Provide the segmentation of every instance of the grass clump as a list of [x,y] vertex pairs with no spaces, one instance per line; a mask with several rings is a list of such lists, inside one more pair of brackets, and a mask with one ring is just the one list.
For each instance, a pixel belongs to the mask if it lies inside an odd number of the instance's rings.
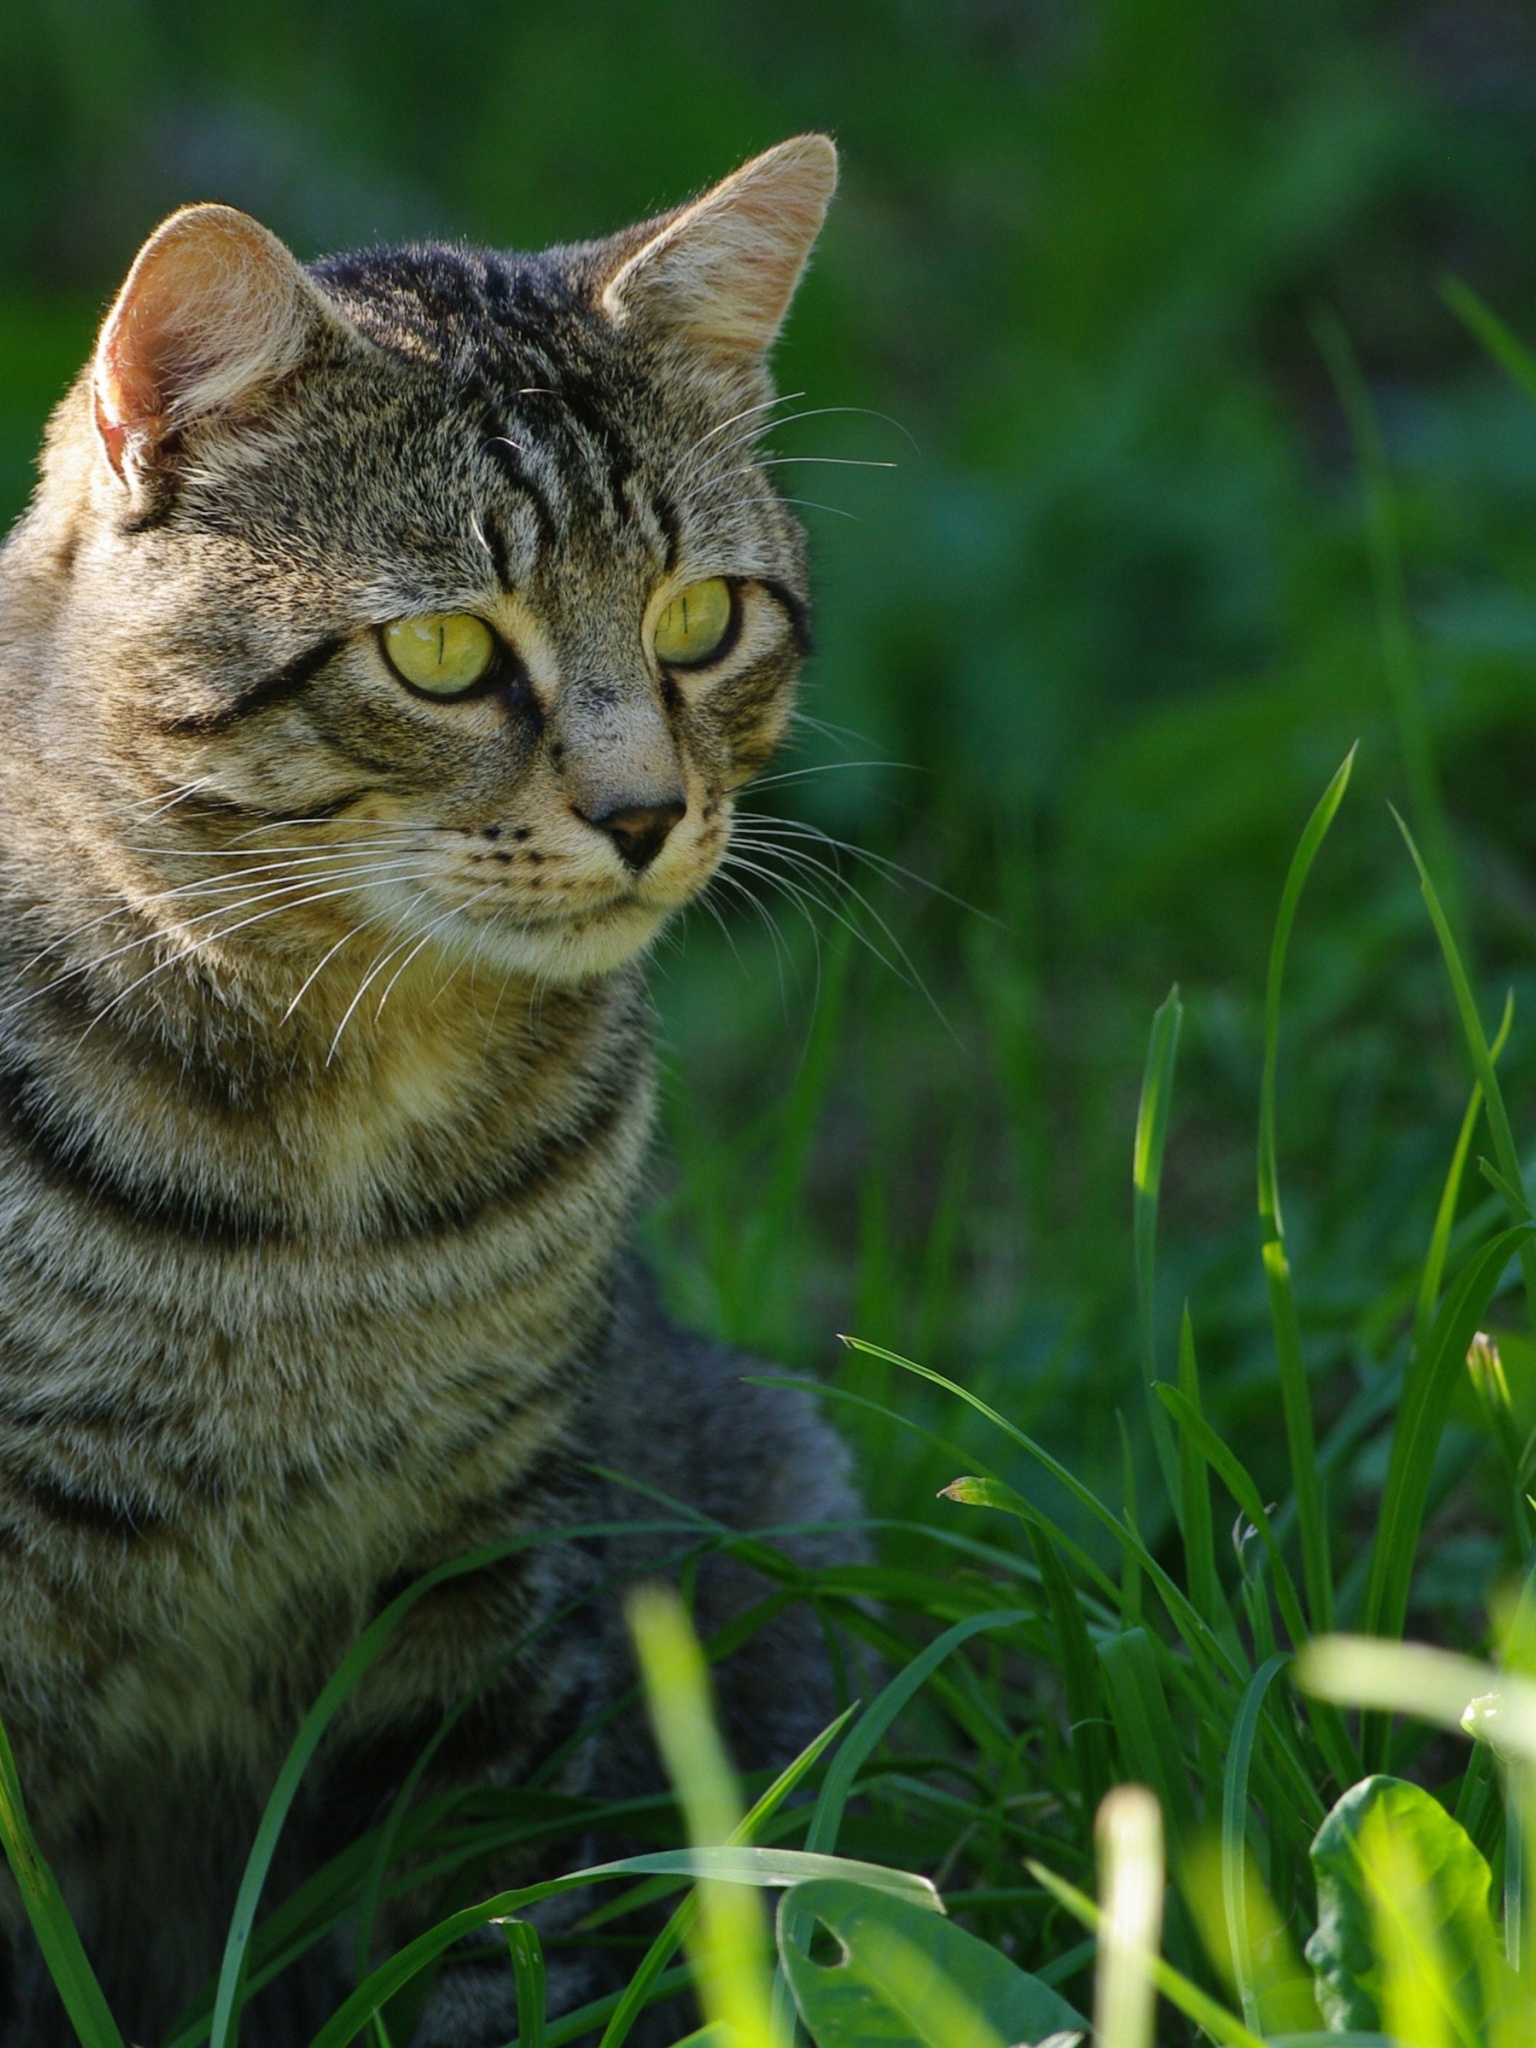
[[[404,1593],[352,1650],[301,1729],[254,1843],[219,1982],[174,2032],[169,2048],[234,2048],[246,1998],[380,1895],[458,1875],[470,1902],[370,1971],[315,2037],[313,2048],[405,2043],[434,1968],[456,1940],[493,1922],[506,1927],[524,2048],[591,2039],[618,2048],[648,2006],[695,1986],[711,2043],[770,2048],[802,2030],[821,2048],[880,2041],[991,2048],[1093,2032],[1102,2048],[1146,2048],[1155,2039],[1298,2043],[1340,2038],[1512,2048],[1536,2032],[1536,1885],[1536,1578],[1516,1582],[1488,1663],[1402,1644],[1417,1575],[1434,1564],[1424,1530],[1463,1465],[1452,1416],[1469,1416],[1503,1470],[1507,1543],[1525,1557],[1531,1447],[1502,1353],[1531,1356],[1532,1338],[1502,1324],[1504,1290],[1532,1277],[1536,1232],[1496,1062],[1509,1017],[1489,1042],[1433,878],[1404,829],[1442,955],[1473,1081],[1418,1271],[1385,1276],[1380,1311],[1401,1333],[1373,1381],[1321,1425],[1283,1217],[1278,1160],[1280,1037],[1288,938],[1351,775],[1346,758],[1311,815],[1284,883],[1269,972],[1259,1123],[1258,1222],[1292,1485],[1270,1501],[1236,1446],[1208,1421],[1191,1308],[1166,1361],[1159,1342],[1157,1223],[1182,1014],[1176,994],[1154,1017],[1133,1157],[1132,1257],[1156,1486],[1108,1500],[1002,1408],[931,1367],[854,1337],[848,1355],[881,1377],[832,1387],[836,1402],[962,1466],[929,1515],[884,1522],[880,1560],[808,1570],[758,1537],[675,1524],[679,1551],[729,1543],[788,1596],[813,1600],[866,1690],[745,1813],[709,1714],[707,1661],[676,1594],[641,1588],[630,1607],[644,1683],[684,1832],[665,1797],[611,1810],[526,1789],[418,1798],[409,1782],[389,1820],[285,1900],[264,1899],[266,1869],[309,1757],[403,1614],[450,1566]],[[683,1893],[621,1992],[572,2015],[544,2012],[544,1950],[527,1910],[559,1892],[630,1888],[587,1914],[585,1939],[625,1939],[622,1906]],[[24,1790],[0,1755],[0,1828],[37,1937],[85,2048],[123,2048],[25,1818]],[[576,1840],[597,1828],[661,1846],[516,1891],[477,1896],[475,1870],[513,1842]],[[1335,1482],[1367,1439],[1384,1445],[1371,1532],[1341,1526]],[[1493,1139],[1481,1202],[1464,1188],[1478,1129]],[[781,1893],[771,1946],[758,1893]]]

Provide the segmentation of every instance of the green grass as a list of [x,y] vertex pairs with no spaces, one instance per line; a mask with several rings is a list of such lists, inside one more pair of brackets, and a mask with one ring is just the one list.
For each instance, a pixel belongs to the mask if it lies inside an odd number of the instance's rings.
[[[817,829],[869,851],[838,857],[872,914],[804,870],[780,872],[861,923],[876,954],[763,878],[657,961],[667,1067],[667,1141],[648,1241],[678,1313],[828,1387],[877,1520],[876,1561],[806,1586],[783,1560],[760,1559],[916,1689],[863,1703],[807,1769],[805,1805],[744,1788],[762,1841],[823,1846],[936,1878],[957,1929],[1093,2007],[1081,1900],[1100,1891],[1093,1818],[1125,1777],[1154,1783],[1167,1821],[1166,2036],[1202,1998],[1254,2032],[1304,2030],[1318,1887],[1309,1845],[1350,1780],[1368,1770],[1421,1779],[1486,1858],[1510,1929],[1530,1914],[1520,1770],[1403,1717],[1297,1693],[1290,1649],[1326,1622],[1495,1656],[1531,1565],[1536,1339],[1522,1295],[1529,1157],[1536,1146],[1535,374],[1529,64],[1481,0],[1446,10],[1205,0],[870,10],[851,0],[699,0],[582,10],[373,0],[322,21],[292,0],[220,10],[147,0],[82,27],[58,9],[13,9],[0,28],[11,114],[0,140],[0,508],[20,507],[44,410],[73,373],[136,241],[173,202],[212,195],[252,206],[306,253],[374,236],[438,230],[521,244],[586,234],[696,189],[757,146],[814,123],[839,133],[847,185],[778,359],[782,387],[852,411],[795,422],[776,441],[785,455],[898,459],[897,471],[804,469],[820,614],[799,745],[757,798],[781,848],[833,859]],[[266,1898],[258,1852],[219,2011],[419,1873],[455,1881],[465,1902],[499,1845],[573,1840],[593,1815],[536,1787],[445,1806],[407,1790],[388,1822],[288,1900]],[[24,1882],[89,2039],[112,2040],[36,1863]],[[680,1982],[682,1929],[597,2027],[615,2048],[645,1992]],[[680,1816],[659,1798],[622,1817],[631,1838],[675,1855]],[[1354,742],[1350,781],[1287,869],[1306,822]],[[403,2043],[422,1981],[393,1989],[382,2026]],[[514,1932],[520,1986],[537,2007],[538,1951]],[[1401,1862],[1392,1819],[1350,1836]],[[1498,1344],[1468,1375],[1465,1345],[1480,1316]],[[891,861],[977,908],[892,880]],[[208,2038],[216,1987],[179,2041]]]
[[[1478,1415],[1485,1459],[1511,1440],[1517,1472],[1532,1448],[1486,1341],[1473,1402],[1467,1355],[1534,1239],[1502,1083],[1437,892],[1418,863],[1475,1086],[1418,1267],[1378,1274],[1378,1316],[1398,1332],[1365,1405],[1386,1426],[1367,1436],[1349,1405],[1320,1430],[1282,1219],[1278,1087],[1285,953],[1349,780],[1347,759],[1315,806],[1282,889],[1269,978],[1267,1057],[1259,1090],[1259,1214],[1292,1484],[1269,1503],[1239,1449],[1206,1421],[1191,1309],[1182,1316],[1172,1379],[1159,1369],[1155,1225],[1163,1166],[1177,1154],[1175,999],[1152,1018],[1123,1254],[1139,1271],[1141,1345],[1166,1449],[1148,1467],[1162,1487],[1107,1498],[1002,1408],[932,1367],[855,1336],[833,1401],[895,1438],[911,1434],[949,1476],[942,1501],[885,1525],[878,1562],[807,1571],[777,1551],[771,1531],[748,1540],[678,1522],[679,1545],[730,1544],[788,1597],[812,1600],[834,1634],[874,1650],[885,1674],[743,1818],[710,1732],[699,1657],[679,1607],[649,1596],[636,1615],[662,1749],[678,1778],[687,1851],[665,1798],[611,1810],[529,1789],[403,1798],[389,1820],[284,1901],[265,1898],[266,1871],[306,1765],[338,1708],[433,1576],[402,1595],[352,1650],[299,1732],[253,1846],[220,1978],[172,2040],[233,2048],[244,1998],[372,1899],[457,1875],[467,1904],[371,1971],[316,2036],[314,2048],[405,2041],[434,1968],[455,1939],[493,1920],[507,1923],[525,2041],[558,2044],[599,2025],[614,2048],[650,1999],[675,1992],[685,1940],[716,2039],[755,2048],[785,2034],[795,2009],[821,2048],[870,2040],[1007,2043],[1026,2011],[1096,2008],[1107,2048],[1138,2048],[1160,1989],[1168,2040],[1187,2022],[1233,2044],[1297,2038],[1346,2012],[1355,2031],[1445,2023],[1445,2039],[1497,2048],[1519,2036],[1518,1932],[1525,1923],[1526,1744],[1536,1762],[1536,1689],[1454,1658],[1429,1691],[1325,1642],[1336,1614],[1389,1644],[1403,1633],[1419,1572],[1434,1562],[1426,1523],[1469,1460],[1452,1415]],[[542,2012],[543,1952],[523,1910],[565,1888],[701,1879],[703,1916],[686,1903],[648,1947],[629,1991],[577,2016]],[[86,2048],[121,2046],[25,1817],[24,1793],[5,1754],[0,1828],[38,1938]],[[596,1824],[664,1847],[518,1891],[478,1896],[475,1873],[510,1844],[578,1838]],[[795,1183],[819,1073],[813,1045],[758,1195],[774,1217]],[[770,2018],[760,1919],[733,1907],[741,1885],[780,1886],[778,2018]],[[1474,1740],[1447,1756],[1426,1727],[1503,1688],[1505,1709],[1475,1708]],[[1493,1203],[1462,1189],[1479,1114],[1494,1142]],[[1376,1473],[1373,1541],[1338,1541],[1365,1467]],[[809,1931],[818,1921],[841,1942],[842,1964],[814,1958]],[[624,1917],[599,1908],[588,1938],[624,1939]],[[1375,1964],[1337,1930],[1354,1913]],[[1150,1787],[1149,1820],[1114,1787]],[[1517,1671],[1529,1653],[1518,1625],[1508,1640]],[[1450,1864],[1467,1872],[1461,1893],[1443,1895]],[[1512,1494],[1505,1536],[1524,1549]],[[1497,1659],[1504,1637],[1469,1627]],[[1533,1350],[1517,1324],[1504,1348]],[[1214,1541],[1236,1508],[1233,1545]]]

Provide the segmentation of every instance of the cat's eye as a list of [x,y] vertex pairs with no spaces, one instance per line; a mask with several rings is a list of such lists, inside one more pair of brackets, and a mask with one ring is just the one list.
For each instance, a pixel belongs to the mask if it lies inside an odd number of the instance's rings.
[[723,578],[711,578],[689,586],[672,599],[657,619],[654,632],[654,649],[659,662],[676,667],[698,666],[725,653],[737,622],[737,602],[731,585]]
[[485,622],[472,614],[428,614],[391,622],[380,629],[380,638],[387,660],[400,678],[413,688],[433,696],[452,697],[466,693],[485,678],[496,658],[497,640]]

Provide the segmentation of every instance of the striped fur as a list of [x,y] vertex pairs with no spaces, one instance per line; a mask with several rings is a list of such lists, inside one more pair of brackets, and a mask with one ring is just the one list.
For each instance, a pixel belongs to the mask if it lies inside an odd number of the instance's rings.
[[[739,1524],[848,1512],[839,1452],[797,1401],[740,1387],[741,1361],[666,1329],[624,1261],[653,1119],[650,1022],[639,957],[666,919],[705,887],[729,841],[733,790],[767,759],[784,728],[808,617],[801,536],[752,453],[770,391],[762,361],[831,190],[831,147],[812,137],[762,158],[693,209],[605,241],[524,259],[440,245],[335,258],[305,273],[256,225],[216,207],[179,215],[142,254],[88,369],[52,421],[38,496],[0,556],[0,693],[10,742],[0,760],[0,1693],[36,1822],[131,2036],[148,2047],[212,1968],[250,1825],[302,1712],[369,1615],[429,1564],[524,1531],[636,1511],[590,1469],[615,1466]],[[642,1553],[635,1545],[539,1545],[424,1602],[344,1716],[291,1834],[289,1881],[371,1819],[444,1713],[511,1645]],[[630,1679],[611,1591],[518,1654],[438,1757],[438,1781],[514,1782]],[[427,610],[477,612],[516,655],[495,692],[452,704],[413,697],[385,668],[375,629]],[[825,1690],[808,1638],[787,1621],[728,1693],[735,1736],[752,1761],[797,1740]],[[737,584],[742,629],[716,670],[669,676],[647,654],[646,627],[670,592],[712,575]],[[416,2039],[474,2048],[512,2033],[509,1981],[469,1959],[445,1972]],[[669,774],[686,794],[685,816],[639,876],[586,818]],[[263,2048],[301,2041],[346,1977],[338,1954],[260,2002],[242,2039]],[[69,2039],[6,1896],[17,1947],[3,2042]],[[574,1749],[558,1783],[624,1788],[648,1771],[628,1732]],[[718,1572],[705,1593],[722,1615],[742,1592]]]

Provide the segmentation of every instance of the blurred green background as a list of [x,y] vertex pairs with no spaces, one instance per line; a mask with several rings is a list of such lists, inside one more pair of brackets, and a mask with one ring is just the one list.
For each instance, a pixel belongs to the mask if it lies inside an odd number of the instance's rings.
[[[1536,329],[1536,15],[1492,0],[1385,6],[1338,0],[684,0],[553,5],[480,0],[13,0],[0,14],[0,497],[7,518],[24,502],[38,431],[140,238],[177,202],[216,197],[255,211],[306,257],[357,242],[435,234],[524,247],[599,232],[676,201],[790,131],[825,126],[844,149],[845,186],[778,358],[782,387],[816,410],[774,436],[813,538],[821,623],[799,740],[759,807],[867,850],[840,860],[868,908],[802,869],[743,875],[657,962],[672,1101],[649,1234],[675,1301],[696,1319],[883,1399],[870,1367],[836,1362],[839,1328],[921,1357],[983,1391],[1096,1483],[1118,1490],[1123,1407],[1136,1468],[1146,1464],[1131,1297],[1128,1172],[1150,1012],[1178,979],[1188,1008],[1164,1203],[1162,1342],[1188,1294],[1214,1413],[1257,1471],[1279,1473],[1281,1442],[1252,1193],[1264,959],[1288,851],[1331,770],[1358,739],[1358,773],[1303,910],[1285,1019],[1280,1162],[1309,1353],[1324,1421],[1377,1381],[1403,1334],[1380,1304],[1422,1245],[1467,1087],[1430,932],[1387,803],[1412,797],[1377,616],[1366,493],[1322,340],[1348,337],[1386,446],[1387,517],[1402,547],[1430,796],[1442,790],[1487,1008],[1512,984],[1519,1007],[1505,1066],[1516,1105],[1536,1108],[1536,409],[1491,364],[1440,296],[1448,274],[1466,281],[1520,333]],[[1496,1554],[1471,1453],[1443,1486],[1443,1537],[1423,1590],[1443,1629],[1474,1633]],[[911,1514],[954,1463],[866,1410],[846,1409],[878,1511]],[[1374,1478],[1369,1439],[1336,1483],[1344,1514]],[[781,845],[821,858],[819,841],[773,826]]]

